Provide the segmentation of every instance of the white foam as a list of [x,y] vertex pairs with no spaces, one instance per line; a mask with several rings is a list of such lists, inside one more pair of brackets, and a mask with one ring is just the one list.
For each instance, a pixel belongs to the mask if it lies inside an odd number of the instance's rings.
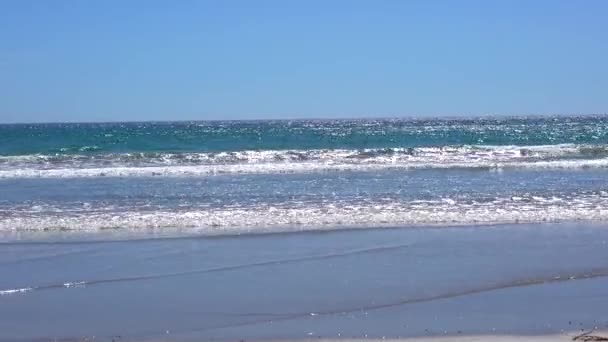
[[33,290],[32,288],[28,287],[26,288],[21,288],[4,290],[0,290],[0,296],[5,295],[10,295],[24,293]]
[[156,229],[188,229],[207,234],[229,234],[252,232],[318,230],[357,227],[370,227],[416,225],[453,225],[579,221],[608,221],[608,196],[595,195],[582,195],[564,200],[556,200],[551,197],[518,197],[497,199],[492,202],[467,202],[450,199],[431,201],[396,202],[340,205],[335,203],[321,204],[304,207],[276,207],[264,206],[248,208],[230,208],[143,212],[133,211],[111,212],[88,212],[65,214],[58,213],[39,215],[14,215],[0,219],[0,231],[74,230],[81,231],[94,231],[106,229],[125,229],[129,230]]
[[66,288],[79,287],[83,287],[88,283],[84,281],[80,281],[78,282],[67,282],[62,285]]
[[197,176],[224,174],[302,173],[309,172],[346,171],[360,171],[388,169],[438,169],[461,168],[500,170],[511,168],[540,169],[565,169],[604,168],[608,167],[608,148],[604,146],[580,145],[560,145],[534,146],[457,146],[348,150],[293,150],[271,151],[247,151],[212,153],[136,153],[97,155],[37,155],[0,157],[0,178],[51,178],[100,177]]
[[210,176],[225,174],[269,174],[292,173],[305,173],[339,171],[371,171],[397,169],[406,170],[429,169],[483,169],[499,171],[506,169],[587,169],[608,168],[608,159],[598,159],[596,160],[574,160],[496,163],[492,162],[475,162],[457,163],[451,162],[431,163],[401,163],[349,164],[321,163],[288,163],[280,164],[276,163],[256,164],[184,166],[150,167],[115,167],[71,169],[34,169],[0,170],[0,178],[72,178],[95,177],[145,177],[162,176],[185,177]]

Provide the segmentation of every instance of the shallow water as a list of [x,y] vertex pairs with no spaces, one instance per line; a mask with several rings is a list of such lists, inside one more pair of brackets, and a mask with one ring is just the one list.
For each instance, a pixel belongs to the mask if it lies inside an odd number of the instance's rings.
[[96,231],[106,229],[148,230],[152,228],[182,229],[187,228],[202,234],[229,234],[251,232],[322,230],[359,226],[370,227],[398,225],[485,224],[522,222],[601,221],[608,219],[608,178],[605,170],[565,170],[535,171],[519,170],[500,173],[466,170],[436,170],[410,171],[385,170],[374,172],[331,172],[311,174],[215,176],[198,178],[146,177],[67,179],[17,179],[0,181],[3,192],[0,201],[0,230],[6,232],[59,229]]

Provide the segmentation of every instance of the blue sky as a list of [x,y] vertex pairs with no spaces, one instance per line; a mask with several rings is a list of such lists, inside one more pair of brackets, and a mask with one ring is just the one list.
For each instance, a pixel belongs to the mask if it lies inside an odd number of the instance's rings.
[[0,0],[0,122],[290,118],[298,117],[423,116],[505,114],[608,113],[608,1],[542,1],[464,1],[340,1],[336,0],[266,1],[120,1]]

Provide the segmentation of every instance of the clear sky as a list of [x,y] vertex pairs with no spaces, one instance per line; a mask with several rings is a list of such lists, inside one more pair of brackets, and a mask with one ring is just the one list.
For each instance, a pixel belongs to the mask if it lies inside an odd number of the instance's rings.
[[290,118],[298,117],[425,116],[503,114],[608,113],[608,1],[510,0],[446,1],[368,0],[193,1],[59,0],[0,0],[0,122]]

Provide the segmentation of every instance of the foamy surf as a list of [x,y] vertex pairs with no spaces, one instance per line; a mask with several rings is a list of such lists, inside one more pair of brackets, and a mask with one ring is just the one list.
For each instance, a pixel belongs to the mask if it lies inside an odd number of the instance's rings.
[[365,120],[86,124],[0,125],[0,231],[7,232],[59,230],[96,232],[105,229],[136,231],[148,229],[183,229],[209,234],[337,229],[353,227],[487,224],[525,222],[608,221],[608,205],[605,194],[608,189],[608,122],[604,116],[567,118],[514,118],[458,120]]
[[184,229],[210,235],[276,232],[307,231],[363,227],[402,226],[469,225],[577,221],[608,221],[608,193],[602,193],[564,198],[535,196],[502,198],[487,202],[463,201],[447,198],[439,200],[418,200],[407,202],[347,203],[324,203],[301,205],[292,204],[284,206],[262,205],[255,207],[228,207],[165,211],[161,209],[146,211],[124,210],[120,211],[99,209],[93,211],[46,211],[38,214],[30,210],[19,212],[14,211],[0,219],[0,231],[95,231],[113,229],[139,231],[149,229]]
[[161,176],[184,177],[201,177],[222,174],[246,174],[303,173],[342,171],[372,171],[392,169],[407,170],[436,169],[480,169],[491,170],[514,169],[580,169],[608,167],[608,146],[562,144],[542,146],[457,146],[347,150],[299,150],[223,152],[219,153],[135,153],[92,155],[37,155],[0,157],[0,178],[70,178],[93,177],[146,177]]
[[29,287],[25,287],[27,288],[20,288],[12,289],[0,290],[0,296],[6,295],[10,295],[19,294],[25,293],[33,290],[33,288]]

